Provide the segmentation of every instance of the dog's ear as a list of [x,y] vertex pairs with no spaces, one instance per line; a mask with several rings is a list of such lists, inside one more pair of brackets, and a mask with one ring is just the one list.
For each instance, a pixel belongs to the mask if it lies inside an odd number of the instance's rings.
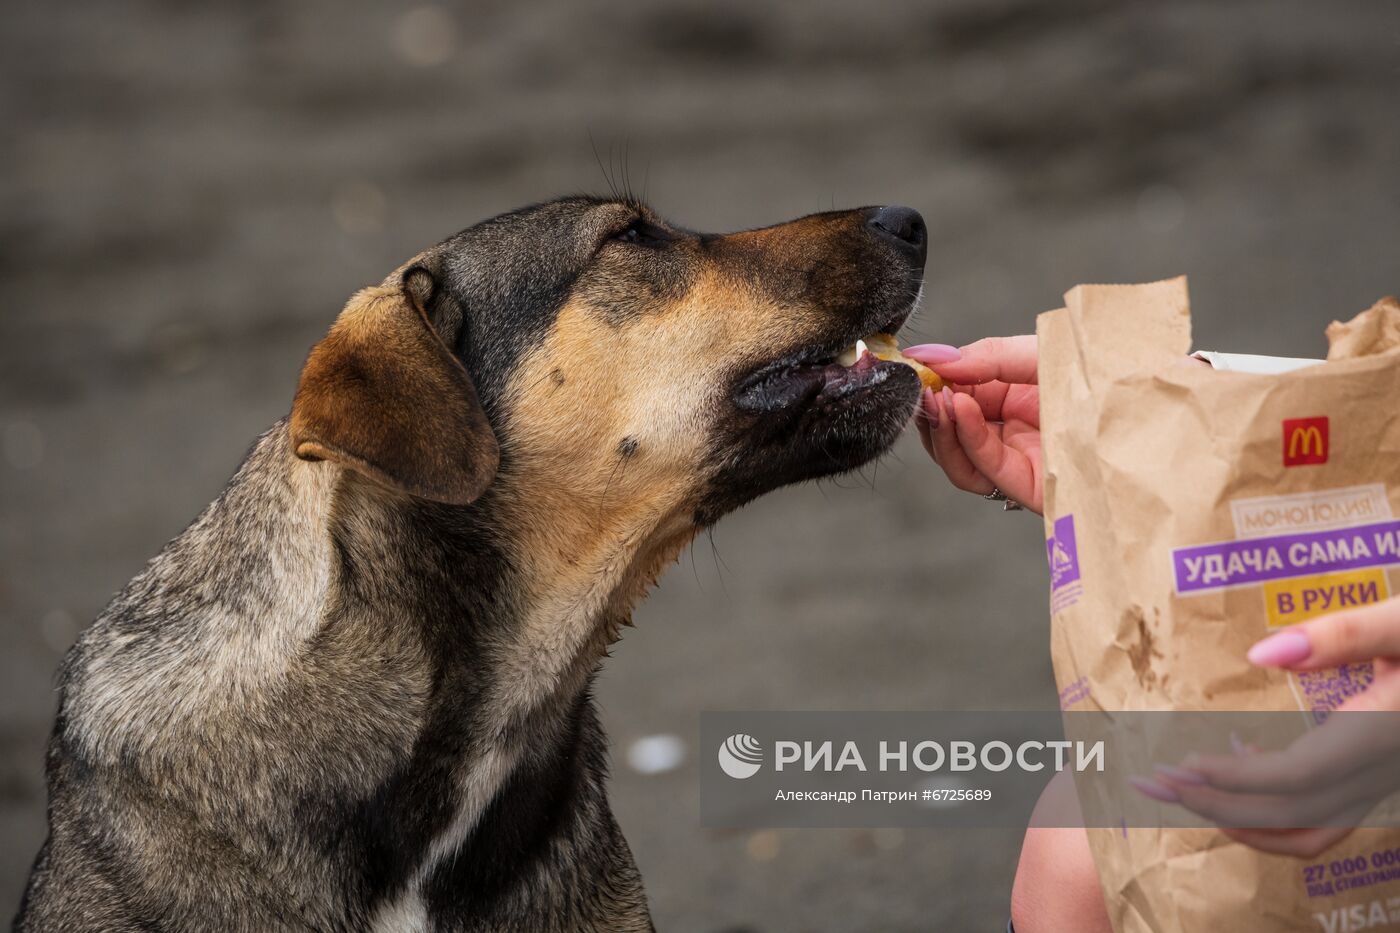
[[352,298],[322,341],[313,348],[302,372],[290,419],[290,437],[296,456],[308,460],[331,460],[413,495],[445,503],[466,504],[478,498],[490,483],[499,465],[499,447],[468,372],[446,345],[428,316],[431,308],[442,326],[454,331],[461,323],[461,311],[450,297],[440,294],[431,271],[415,265],[389,283],[360,291]]

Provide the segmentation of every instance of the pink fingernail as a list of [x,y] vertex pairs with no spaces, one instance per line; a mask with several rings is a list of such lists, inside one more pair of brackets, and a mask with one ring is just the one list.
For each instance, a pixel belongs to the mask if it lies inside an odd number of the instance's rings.
[[930,428],[936,429],[939,424],[939,418],[937,406],[937,398],[932,389],[923,389],[922,408]]
[[904,348],[901,352],[905,355],[927,365],[934,365],[953,362],[960,360],[962,356],[961,351],[956,347],[950,345],[936,344],[923,344]]
[[1199,786],[1207,783],[1205,777],[1197,772],[1171,765],[1161,764],[1155,764],[1154,769],[1159,775],[1171,781],[1186,785]]
[[1247,653],[1248,660],[1254,665],[1266,667],[1280,667],[1295,664],[1304,660],[1310,655],[1312,650],[1310,642],[1304,633],[1297,631],[1284,631],[1268,637],[1254,645]]
[[942,397],[945,410],[950,422],[956,424],[956,415],[953,403],[953,394],[949,388],[945,386],[942,389]]
[[1180,799],[1176,792],[1157,781],[1147,778],[1134,776],[1128,778],[1128,783],[1141,794],[1155,800],[1165,803],[1179,803]]

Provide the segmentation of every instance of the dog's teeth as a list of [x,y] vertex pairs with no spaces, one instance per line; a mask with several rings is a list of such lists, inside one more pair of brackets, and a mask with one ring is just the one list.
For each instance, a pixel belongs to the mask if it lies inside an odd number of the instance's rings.
[[859,361],[868,350],[868,347],[863,339],[858,339],[855,344],[854,349],[856,361]]
[[836,357],[836,362],[843,367],[849,367],[855,364],[860,358],[860,353],[864,348],[863,342],[857,340],[857,343],[843,351]]

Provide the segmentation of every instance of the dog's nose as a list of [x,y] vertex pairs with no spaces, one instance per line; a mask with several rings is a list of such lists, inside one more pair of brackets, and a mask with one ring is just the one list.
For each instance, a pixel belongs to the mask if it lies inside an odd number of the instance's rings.
[[868,225],[879,235],[893,242],[901,248],[915,252],[921,260],[926,256],[927,246],[927,230],[923,219],[919,212],[911,208],[900,206],[886,206],[874,210],[868,221]]

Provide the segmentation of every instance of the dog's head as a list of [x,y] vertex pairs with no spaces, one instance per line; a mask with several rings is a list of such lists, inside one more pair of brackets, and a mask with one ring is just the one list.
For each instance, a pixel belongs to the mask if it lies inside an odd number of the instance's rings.
[[905,208],[872,208],[813,215],[777,226],[727,235],[697,234],[665,222],[644,205],[621,200],[567,198],[487,220],[424,252],[379,285],[356,294],[307,363],[290,420],[294,449],[305,459],[333,459],[386,485],[425,498],[464,505],[497,486],[595,509],[604,523],[612,513],[673,518],[698,528],[750,499],[785,484],[854,469],[887,450],[912,413],[920,388],[914,371],[896,363],[843,367],[835,357],[865,334],[897,331],[910,313],[921,287],[927,240],[920,216]]

